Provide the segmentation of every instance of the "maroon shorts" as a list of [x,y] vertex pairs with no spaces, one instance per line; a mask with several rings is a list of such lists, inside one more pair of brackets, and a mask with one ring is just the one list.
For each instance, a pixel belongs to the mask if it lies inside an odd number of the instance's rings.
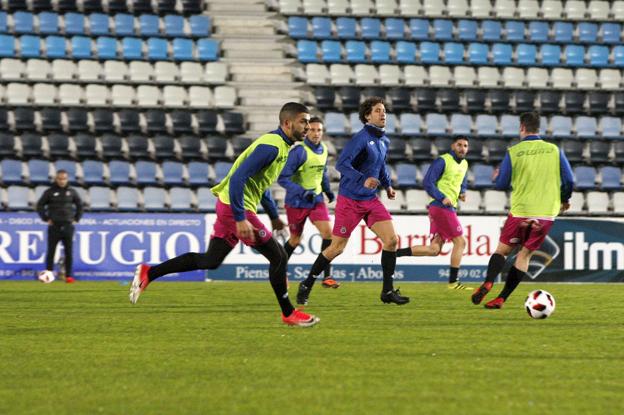
[[554,220],[549,220],[530,218],[514,217],[510,214],[506,220],[500,235],[500,242],[510,246],[521,245],[532,251],[539,249],[548,234],[550,229],[554,223]]
[[[216,210],[217,218],[214,224],[211,238],[219,237],[225,240],[229,245],[233,247],[238,243],[239,239],[237,232],[236,223],[230,206],[218,200],[216,204]],[[254,229],[255,241],[245,239],[241,239],[244,244],[250,246],[262,245],[272,238],[272,234],[259,219],[253,211],[245,210],[245,218],[250,222]]]
[[297,208],[286,205],[285,207],[290,231],[292,235],[302,235],[306,219],[309,217],[312,222],[323,221],[330,221],[329,212],[325,203],[326,202],[319,202],[312,208]]
[[335,220],[332,234],[339,237],[348,238],[361,220],[364,219],[369,229],[376,223],[381,221],[392,220],[392,216],[377,197],[371,200],[355,200],[338,194],[335,210]]
[[430,233],[431,237],[440,236],[444,243],[450,241],[454,238],[463,234],[463,230],[455,211],[435,206],[429,206],[428,210],[430,223]]

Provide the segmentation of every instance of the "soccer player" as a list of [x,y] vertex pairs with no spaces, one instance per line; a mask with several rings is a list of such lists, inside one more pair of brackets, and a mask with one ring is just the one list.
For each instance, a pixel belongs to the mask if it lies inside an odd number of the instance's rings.
[[[321,251],[331,244],[331,231],[329,213],[322,193],[326,194],[330,203],[334,200],[335,196],[331,190],[327,173],[327,147],[321,142],[323,134],[323,123],[321,119],[313,116],[310,120],[310,128],[306,138],[302,144],[293,146],[288,156],[287,162],[278,179],[279,184],[287,190],[285,205],[291,237],[283,245],[289,258],[300,242],[307,217],[318,230],[322,238]],[[331,267],[329,262],[324,270],[323,286],[329,288],[339,288],[339,283],[331,277]]]
[[207,253],[187,253],[152,267],[145,264],[138,264],[130,290],[130,302],[136,303],[140,295],[152,281],[164,275],[202,269],[215,269],[220,266],[226,257],[240,240],[247,245],[253,247],[269,261],[269,279],[282,311],[282,321],[286,324],[307,327],[315,325],[319,321],[317,317],[295,310],[288,297],[287,286],[287,256],[283,248],[273,237],[256,215],[257,206],[286,163],[288,152],[292,144],[303,140],[309,128],[309,110],[299,103],[289,102],[282,107],[279,114],[280,128],[261,136],[239,155],[226,177],[211,190],[218,199],[216,207],[217,216]]
[[391,185],[390,178],[385,162],[389,140],[385,135],[386,115],[384,100],[378,97],[369,97],[359,106],[359,118],[365,125],[345,146],[339,157],[336,167],[341,174],[339,193],[335,210],[335,222],[333,227],[331,244],[319,254],[312,267],[306,280],[300,283],[297,295],[297,304],[307,304],[310,293],[317,277],[331,261],[343,252],[351,234],[360,221],[364,219],[368,227],[381,239],[383,246],[381,261],[383,272],[383,286],[380,299],[385,303],[405,304],[409,302],[409,297],[402,296],[398,289],[393,289],[393,281],[396,262],[396,252],[398,238],[394,229],[391,215],[377,197],[377,188],[381,185],[385,190],[389,199],[395,199],[396,193]]
[[453,245],[450,261],[449,289],[464,290],[469,288],[459,282],[458,275],[465,244],[462,227],[458,219],[456,210],[458,205],[458,200],[465,201],[465,195],[467,184],[467,175],[468,163],[465,159],[469,146],[468,138],[464,136],[458,136],[453,141],[450,152],[442,155],[431,164],[424,178],[424,187],[431,199],[428,207],[431,241],[428,246],[415,246],[397,249],[397,257],[408,256],[438,256],[445,242],[451,241]]
[[490,258],[485,281],[472,295],[472,302],[479,305],[491,289],[497,276],[503,268],[506,258],[516,246],[520,246],[515,262],[508,273],[505,284],[501,292],[496,298],[485,304],[486,309],[501,309],[507,299],[522,280],[527,272],[531,256],[540,246],[545,239],[558,214],[570,208],[569,201],[574,185],[574,179],[570,165],[564,153],[554,144],[543,141],[538,135],[540,124],[539,114],[532,112],[520,114],[520,132],[521,142],[509,148],[499,168],[495,173],[495,188],[502,190],[511,189],[510,212],[502,229],[497,249]]

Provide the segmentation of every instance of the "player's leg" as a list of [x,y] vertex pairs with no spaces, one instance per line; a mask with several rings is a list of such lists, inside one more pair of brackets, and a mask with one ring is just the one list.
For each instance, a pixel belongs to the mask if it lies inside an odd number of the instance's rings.
[[459,281],[458,275],[461,262],[466,244],[464,237],[460,235],[455,237],[451,239],[453,246],[450,260],[449,289],[460,290],[464,290],[468,288]]
[[293,234],[291,230],[291,234],[288,240],[286,241],[285,242],[283,247],[285,251],[288,258],[290,258],[290,257],[298,245],[299,245],[302,238],[302,235]]
[[307,278],[299,284],[297,296],[297,304],[303,305],[307,304],[310,293],[317,278],[331,262],[335,258],[343,252],[348,242],[348,238],[339,237],[334,234],[332,237],[330,245],[318,255],[310,270]]
[[63,227],[62,236],[62,241],[64,249],[65,261],[64,260],[65,272],[65,280],[68,284],[74,282],[73,273],[73,244],[74,226],[70,224]]
[[54,267],[54,259],[56,248],[58,244],[61,239],[61,236],[59,232],[58,227],[54,225],[48,226],[48,231],[46,259],[46,269],[49,271],[53,271]]
[[[325,250],[325,249],[331,245],[331,226],[329,220],[318,220],[313,222],[314,225],[318,230],[322,238],[321,251]],[[324,287],[331,288],[337,288],[341,285],[331,277],[331,264],[328,263],[324,270],[324,276],[322,284]]]
[[392,220],[382,220],[373,223],[370,228],[379,238],[382,242],[382,248],[381,263],[383,274],[383,284],[381,296],[381,300],[385,303],[394,303],[400,305],[405,304],[409,302],[409,297],[401,296],[399,290],[395,290],[393,286],[393,282],[396,265],[396,251],[398,243],[398,238],[395,231]]
[[290,238],[286,241],[285,241],[283,246],[286,253],[289,258],[300,243],[303,231],[308,214],[308,209],[296,208],[285,206],[290,234]]
[[513,249],[513,245],[508,245],[500,241],[495,252],[491,257],[490,257],[486,274],[486,280],[473,292],[471,299],[474,305],[480,304],[482,301],[492,288],[495,280],[502,270],[505,264],[506,256],[510,254]]
[[397,257],[410,256],[437,256],[440,254],[443,243],[439,235],[435,235],[431,241],[429,245],[416,245],[409,247],[397,249]]

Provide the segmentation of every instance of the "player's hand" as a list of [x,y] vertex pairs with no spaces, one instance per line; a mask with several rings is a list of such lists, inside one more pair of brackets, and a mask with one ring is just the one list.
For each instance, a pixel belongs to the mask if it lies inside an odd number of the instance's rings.
[[492,175],[492,182],[495,182],[497,179],[500,173],[500,167],[496,167],[493,172]]
[[370,189],[376,189],[379,185],[379,180],[373,177],[368,177],[365,181],[363,185],[365,188]]
[[463,193],[459,195],[459,199],[463,202],[467,201],[466,200],[466,195],[467,194]]
[[250,222],[246,219],[241,221],[236,221],[237,236],[241,239],[254,241],[255,239],[254,229]]
[[388,187],[386,190],[387,195],[389,200],[395,200],[396,196],[396,192],[392,187]]
[[560,212],[562,213],[570,209],[570,203],[568,202],[563,202],[561,205],[561,207]]
[[49,225],[53,225],[53,224],[52,220],[48,220],[47,222]]
[[447,197],[445,197],[442,202],[443,205],[448,206],[453,206],[453,204],[451,200]]
[[326,192],[326,195],[328,199],[328,202],[331,203],[335,200],[335,194],[333,192],[329,191],[330,192]]
[[309,202],[313,202],[316,196],[315,192],[312,190],[305,190],[303,194],[303,199]]

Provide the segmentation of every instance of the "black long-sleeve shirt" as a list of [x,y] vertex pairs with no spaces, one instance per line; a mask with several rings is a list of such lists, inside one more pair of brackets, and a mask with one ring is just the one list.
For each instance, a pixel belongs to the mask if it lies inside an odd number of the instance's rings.
[[43,193],[37,204],[37,211],[41,219],[46,222],[51,219],[53,223],[70,223],[74,221],[78,222],[82,216],[83,210],[82,202],[77,191],[69,186],[62,188],[54,184]]

